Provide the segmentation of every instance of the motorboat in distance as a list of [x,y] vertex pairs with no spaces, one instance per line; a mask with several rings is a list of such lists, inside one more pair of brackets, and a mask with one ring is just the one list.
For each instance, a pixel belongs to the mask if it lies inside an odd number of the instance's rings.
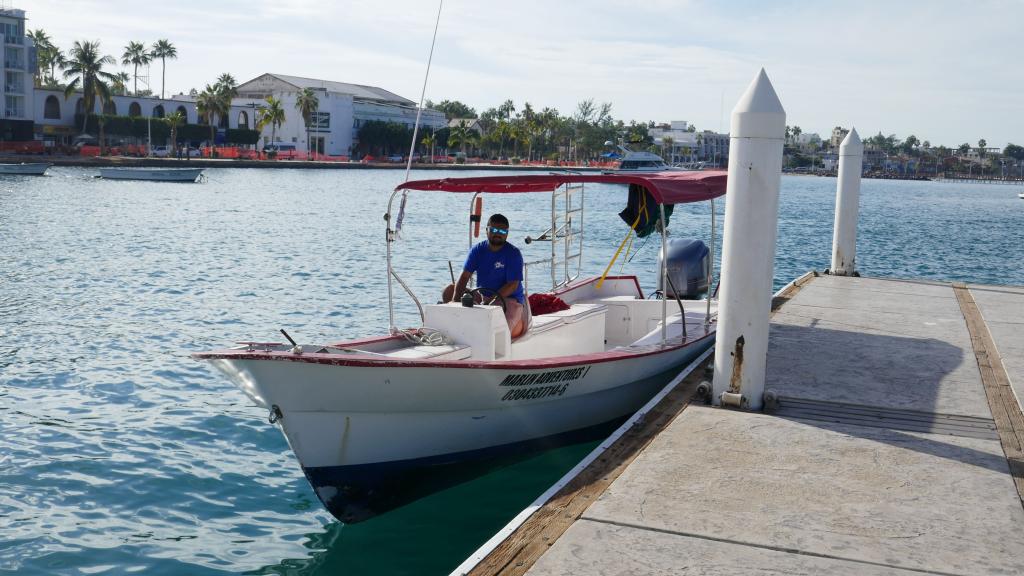
[[[335,517],[346,523],[361,521],[468,478],[456,471],[563,444],[601,438],[650,399],[682,369],[714,345],[718,304],[710,296],[712,258],[700,240],[666,237],[664,222],[674,204],[710,201],[713,222],[713,199],[726,193],[725,171],[692,172],[520,175],[409,181],[393,190],[384,218],[389,327],[386,334],[365,339],[317,343],[297,343],[282,330],[289,343],[245,341],[236,347],[193,354],[196,359],[209,362],[269,414],[270,422],[279,425],[318,498]],[[469,195],[469,246],[480,228],[482,194],[531,193],[544,196],[527,227],[546,231],[525,238],[526,244],[540,244],[543,258],[524,263],[523,285],[532,314],[526,333],[512,340],[501,300],[473,305],[473,299],[439,304],[421,303],[392,266],[392,255],[405,214],[405,196],[411,191]],[[660,286],[670,286],[660,298],[646,298],[637,275],[580,277],[584,243],[583,216],[584,186],[594,183],[599,194],[621,194],[628,207],[621,214],[626,238],[661,234]],[[416,304],[422,325],[402,330],[395,326],[393,284],[400,284]],[[673,262],[672,243],[681,241],[700,262]],[[402,209],[395,215],[391,208],[400,192]]]
[[103,179],[156,181],[171,182],[195,182],[202,176],[203,168],[138,168],[116,167],[99,168],[100,175]]
[[[621,151],[621,158],[618,167],[614,170],[617,172],[647,172],[692,171],[698,169],[673,166],[667,164],[663,158],[657,154],[651,152],[634,150],[620,143],[614,145]],[[604,145],[609,146],[613,145],[612,141],[607,141]]]
[[44,175],[47,169],[53,165],[50,163],[19,163],[17,164],[0,164],[0,175]]

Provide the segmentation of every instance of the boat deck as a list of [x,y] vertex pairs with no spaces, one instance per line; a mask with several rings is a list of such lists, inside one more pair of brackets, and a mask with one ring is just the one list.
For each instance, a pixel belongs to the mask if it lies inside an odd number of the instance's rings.
[[613,447],[474,567],[473,574],[850,574],[1024,574],[1024,424],[1019,399],[1024,395],[1024,288],[824,276],[808,278],[779,305],[771,324],[765,389],[777,392],[781,401],[775,413],[743,412],[678,401],[672,414],[651,415],[668,423],[633,450]]

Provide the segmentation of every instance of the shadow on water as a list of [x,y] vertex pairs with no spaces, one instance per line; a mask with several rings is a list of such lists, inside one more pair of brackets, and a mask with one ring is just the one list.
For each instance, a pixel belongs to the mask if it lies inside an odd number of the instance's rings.
[[529,504],[595,447],[598,440],[553,449],[491,471],[472,480],[420,499],[400,508],[358,524],[346,525],[336,522],[327,525],[322,532],[307,534],[305,545],[311,552],[308,558],[286,559],[247,574],[327,575],[414,575],[447,574],[502,527],[512,517]]

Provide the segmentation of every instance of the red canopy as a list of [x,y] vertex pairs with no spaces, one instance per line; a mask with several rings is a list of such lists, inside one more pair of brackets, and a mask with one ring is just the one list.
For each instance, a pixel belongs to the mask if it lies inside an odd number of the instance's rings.
[[572,183],[638,184],[648,189],[659,204],[674,204],[704,201],[723,195],[726,191],[727,171],[674,171],[653,173],[629,173],[621,172],[596,174],[554,173],[539,175],[514,175],[409,181],[397,186],[396,190],[413,190],[470,193],[481,192],[496,193],[550,192],[562,185]]

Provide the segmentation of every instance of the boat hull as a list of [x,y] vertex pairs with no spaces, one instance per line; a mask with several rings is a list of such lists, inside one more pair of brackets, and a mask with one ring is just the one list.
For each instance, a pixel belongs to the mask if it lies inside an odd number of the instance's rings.
[[202,168],[147,169],[112,168],[99,168],[100,176],[105,179],[126,180],[162,181],[169,182],[195,182],[203,172]]
[[46,171],[53,164],[47,163],[22,163],[20,164],[0,164],[0,175],[44,175]]
[[464,480],[465,474],[536,450],[598,437],[641,406],[684,366],[713,344],[713,332],[702,338],[674,347],[651,346],[631,353],[596,354],[569,358],[471,365],[465,363],[337,365],[325,362],[235,358],[210,358],[214,365],[240,386],[253,400],[280,415],[280,426],[318,496],[330,512],[345,523],[361,521],[443,487]]

